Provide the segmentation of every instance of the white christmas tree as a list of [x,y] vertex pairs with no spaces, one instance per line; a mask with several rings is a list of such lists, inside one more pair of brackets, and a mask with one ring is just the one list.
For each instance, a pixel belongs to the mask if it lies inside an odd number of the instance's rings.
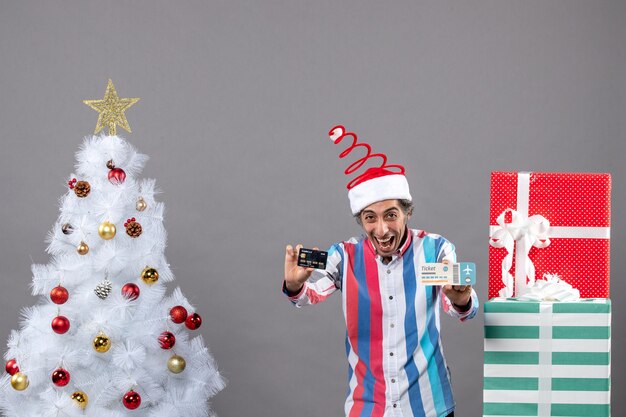
[[41,297],[38,305],[23,309],[20,330],[11,332],[5,357],[7,373],[2,378],[0,388],[0,408],[6,417],[35,417],[91,416],[96,417],[155,416],[214,416],[207,401],[224,387],[224,382],[201,336],[193,334],[203,320],[177,287],[168,296],[165,283],[173,281],[174,277],[164,255],[166,231],[163,225],[164,204],[155,200],[155,180],[137,178],[148,158],[115,133],[115,125],[130,130],[123,112],[139,99],[119,99],[110,79],[104,99],[85,102],[100,112],[96,133],[104,127],[109,127],[109,135],[88,136],[77,153],[76,173],[70,176],[67,193],[61,198],[59,217],[48,237],[50,260],[48,265],[33,265],[32,293]]

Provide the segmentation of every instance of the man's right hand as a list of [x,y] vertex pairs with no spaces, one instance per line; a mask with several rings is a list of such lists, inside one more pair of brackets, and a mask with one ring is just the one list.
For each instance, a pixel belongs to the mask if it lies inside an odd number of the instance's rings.
[[[304,245],[298,244],[295,249],[290,245],[286,245],[285,260],[285,284],[288,291],[292,293],[299,293],[305,281],[307,281],[315,268],[305,268],[297,265],[297,259],[299,251]],[[316,246],[314,249],[319,250]]]

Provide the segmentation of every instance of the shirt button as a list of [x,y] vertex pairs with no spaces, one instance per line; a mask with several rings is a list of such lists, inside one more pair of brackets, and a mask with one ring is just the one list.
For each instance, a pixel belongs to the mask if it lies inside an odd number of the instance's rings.
[[390,325],[391,328],[394,328],[395,326],[392,322]]
[[397,408],[397,404],[393,404],[393,408]]
[[395,354],[392,352],[390,352],[390,356],[393,356]]
[[392,300],[393,300],[393,296],[389,296],[389,299]]
[[391,270],[387,269],[389,270],[386,270],[386,273],[389,274],[391,273]]
[[397,381],[395,379],[391,379],[391,383],[395,383]]

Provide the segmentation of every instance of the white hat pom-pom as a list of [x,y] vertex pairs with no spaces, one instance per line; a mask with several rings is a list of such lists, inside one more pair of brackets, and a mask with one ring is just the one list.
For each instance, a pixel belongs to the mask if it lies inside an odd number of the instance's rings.
[[329,136],[330,140],[334,142],[335,142],[346,133],[344,127],[339,125],[335,127],[330,131]]

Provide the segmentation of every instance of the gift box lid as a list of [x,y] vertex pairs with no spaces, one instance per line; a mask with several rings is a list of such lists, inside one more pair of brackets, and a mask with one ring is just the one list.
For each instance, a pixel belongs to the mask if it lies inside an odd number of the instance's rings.
[[[550,220],[551,226],[606,227],[610,227],[610,221],[611,207],[610,203],[611,175],[607,173],[560,173],[530,172],[528,195],[528,209],[527,216],[539,214]],[[518,207],[518,172],[492,172],[491,179],[490,225],[497,225],[496,219],[505,209]]]

